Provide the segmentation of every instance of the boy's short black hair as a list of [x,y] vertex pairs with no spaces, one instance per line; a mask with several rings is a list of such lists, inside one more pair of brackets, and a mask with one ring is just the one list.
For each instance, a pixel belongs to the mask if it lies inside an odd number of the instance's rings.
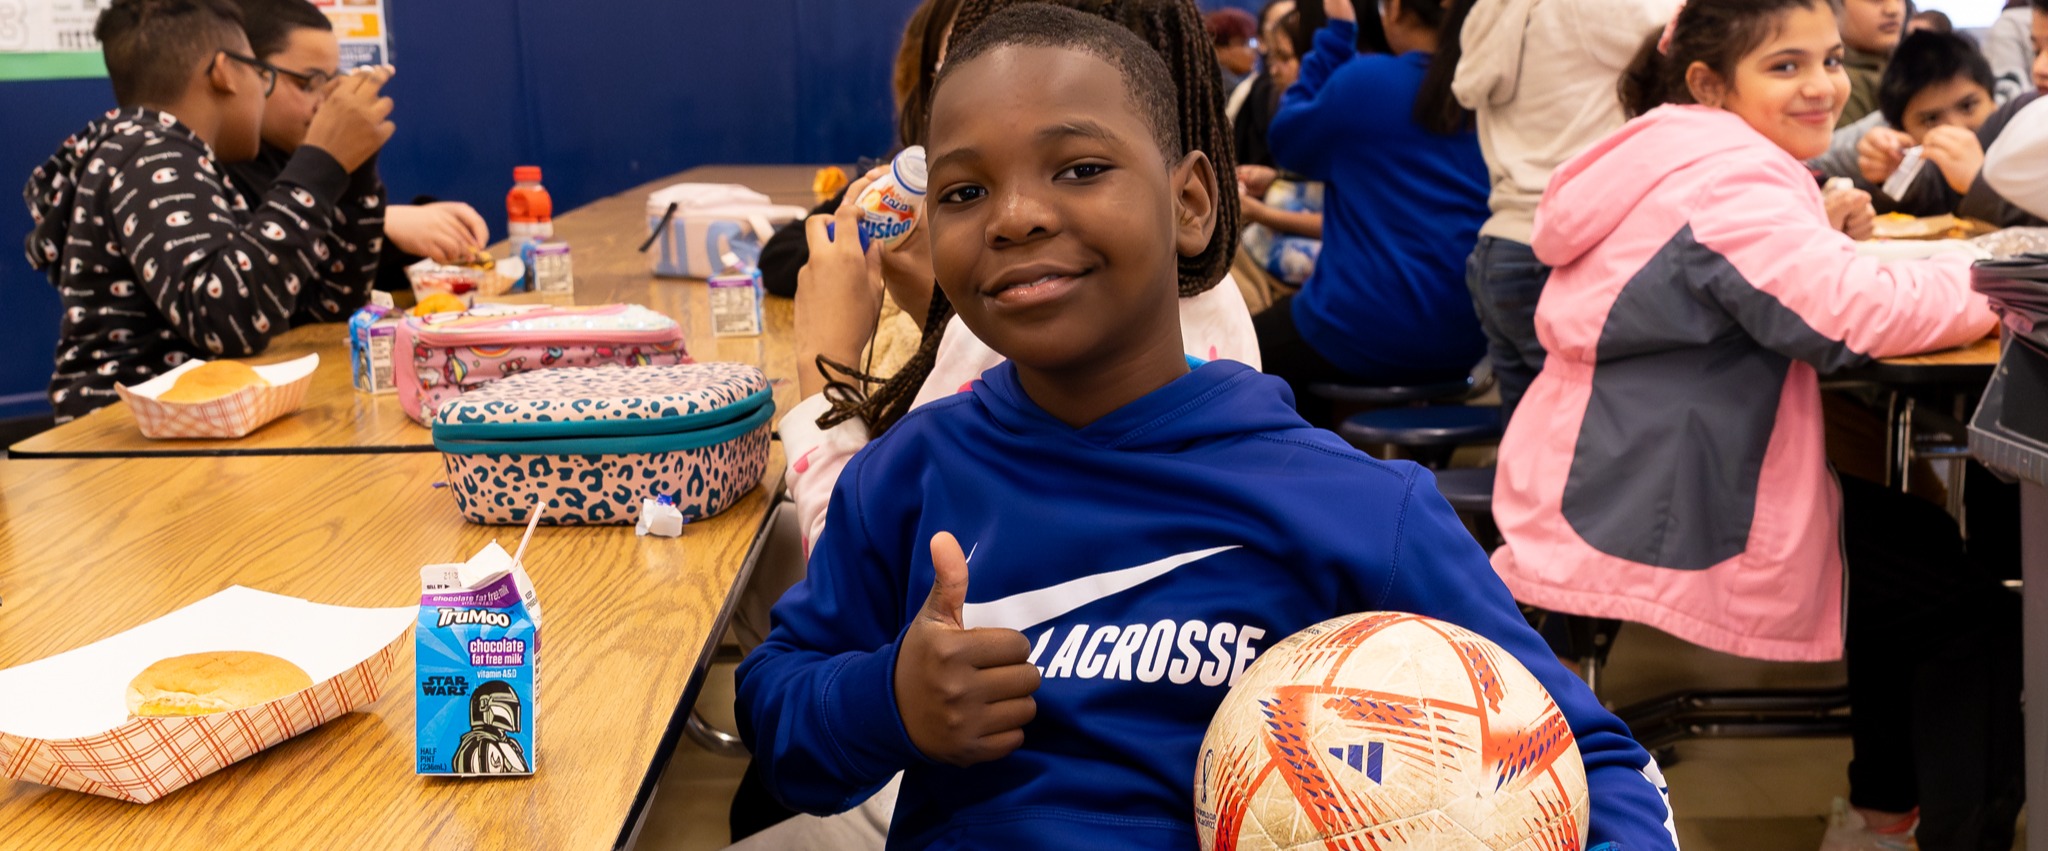
[[951,44],[945,64],[933,86],[935,93],[956,69],[985,54],[1002,47],[1049,47],[1073,49],[1098,57],[1117,69],[1125,80],[1127,98],[1149,126],[1169,167],[1179,161],[1183,154],[1176,111],[1179,98],[1173,77],[1159,53],[1128,29],[1103,18],[1047,3],[1024,3],[998,12]]
[[116,100],[122,107],[173,102],[181,97],[190,83],[193,69],[216,51],[239,49],[242,41],[242,12],[232,0],[116,0],[97,17],[93,35],[100,41]]
[[1906,107],[1913,97],[1928,87],[1963,76],[1982,86],[1988,95],[1993,90],[1994,76],[1987,61],[1972,41],[1961,35],[1928,31],[1909,33],[1900,41],[1880,79],[1876,97],[1884,120],[1893,128],[1903,130]]
[[244,28],[254,56],[264,58],[283,51],[287,48],[291,32],[298,29],[311,29],[331,32],[334,26],[327,16],[306,0],[240,0]]

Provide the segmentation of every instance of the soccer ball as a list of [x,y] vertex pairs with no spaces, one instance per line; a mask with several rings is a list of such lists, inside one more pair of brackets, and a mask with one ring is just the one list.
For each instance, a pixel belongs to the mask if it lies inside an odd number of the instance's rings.
[[1581,755],[1561,711],[1539,682],[1506,651],[1472,631],[1418,615],[1374,611],[1327,620],[1283,640],[1260,656],[1223,700],[1204,739],[1195,778],[1196,820],[1202,849],[1373,849],[1377,851],[1577,851],[1587,843],[1588,793]]

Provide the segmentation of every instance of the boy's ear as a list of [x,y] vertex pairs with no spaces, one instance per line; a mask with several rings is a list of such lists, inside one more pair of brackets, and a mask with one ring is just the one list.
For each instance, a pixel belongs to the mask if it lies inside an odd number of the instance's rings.
[[1206,250],[1212,240],[1217,216],[1219,188],[1213,164],[1203,151],[1191,151],[1170,172],[1176,208],[1176,251],[1182,256],[1193,257]]
[[226,58],[225,53],[216,50],[206,67],[206,78],[210,88],[214,93],[226,95],[236,94],[238,85],[233,74],[235,62]]
[[1726,97],[1726,83],[1719,74],[1702,62],[1696,61],[1687,66],[1685,77],[1686,84],[1695,102],[1704,106],[1719,108]]

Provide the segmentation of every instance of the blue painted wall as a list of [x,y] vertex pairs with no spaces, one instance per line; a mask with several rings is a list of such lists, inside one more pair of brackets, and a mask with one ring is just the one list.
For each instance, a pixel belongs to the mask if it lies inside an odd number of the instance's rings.
[[[551,0],[390,0],[396,77],[387,89],[395,99],[397,134],[382,155],[382,173],[395,199],[423,194],[468,201],[482,210],[502,237],[502,200],[514,165],[539,164],[558,208],[569,208],[693,166],[711,163],[845,162],[887,152],[892,140],[889,64],[914,0],[614,0],[573,4]],[[52,358],[59,307],[55,293],[16,250],[31,224],[20,202],[0,200],[0,417],[47,411],[42,395]],[[0,180],[8,193],[70,133],[112,104],[105,80],[0,83],[0,115],[8,116],[0,141]],[[1237,6],[1256,10],[1261,0],[1214,0],[1203,7]]]

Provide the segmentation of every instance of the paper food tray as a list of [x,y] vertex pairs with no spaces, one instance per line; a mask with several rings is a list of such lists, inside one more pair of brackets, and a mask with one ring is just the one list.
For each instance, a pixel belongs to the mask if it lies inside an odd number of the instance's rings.
[[[146,804],[235,762],[377,699],[410,633],[417,608],[366,609],[324,605],[236,586],[145,624],[77,649],[0,672],[0,776]],[[316,684],[301,692],[246,709],[193,717],[132,719],[126,715],[126,685],[148,665],[167,657],[214,650],[254,650],[278,656],[301,666]]]
[[301,409],[319,359],[318,354],[310,354],[293,361],[252,367],[271,385],[248,387],[222,398],[200,403],[164,403],[156,397],[169,390],[179,376],[205,362],[192,360],[156,378],[131,387],[117,384],[116,391],[130,406],[144,437],[154,439],[199,438],[233,439],[243,437],[271,421]]

